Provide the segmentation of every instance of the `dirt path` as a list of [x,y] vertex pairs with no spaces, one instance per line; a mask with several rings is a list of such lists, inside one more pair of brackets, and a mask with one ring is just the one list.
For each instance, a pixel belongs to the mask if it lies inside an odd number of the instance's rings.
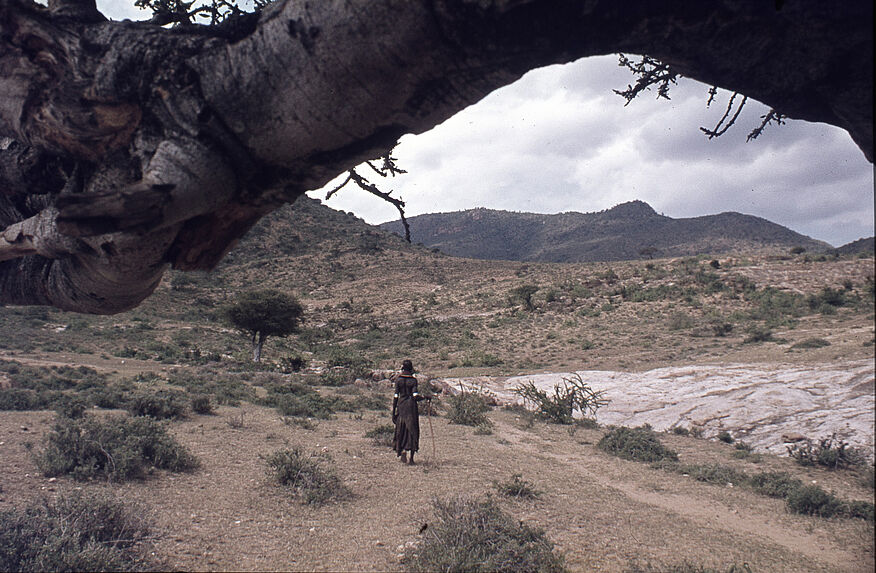
[[[158,535],[154,549],[172,570],[400,571],[399,548],[418,541],[420,526],[431,521],[431,500],[456,496],[498,495],[494,485],[520,473],[544,493],[537,501],[499,500],[503,507],[517,518],[541,527],[565,554],[571,571],[624,571],[637,564],[664,567],[686,563],[725,570],[731,564],[749,563],[755,571],[873,571],[872,525],[858,520],[826,520],[788,514],[780,501],[759,496],[742,488],[720,487],[606,455],[594,446],[603,430],[579,430],[571,435],[565,427],[537,423],[530,427],[511,411],[494,410],[490,415],[495,424],[493,435],[477,435],[471,427],[448,424],[445,418],[433,418],[439,460],[432,464],[427,421],[423,420],[422,464],[412,467],[402,466],[388,448],[372,444],[364,432],[389,421],[386,413],[342,414],[309,430],[284,423],[272,409],[246,405],[242,428],[232,428],[229,422],[239,417],[240,409],[222,407],[217,416],[196,416],[171,424],[172,431],[201,461],[202,469],[190,474],[156,473],[143,482],[110,485],[41,478],[23,444],[37,444],[50,427],[52,413],[0,412],[0,481],[3,485],[1,509],[74,487],[106,489],[143,505]],[[262,456],[293,444],[330,454],[352,497],[321,507],[304,506],[267,480]],[[765,456],[760,464],[732,459],[733,446],[666,434],[660,438],[688,463],[720,463],[748,471],[790,471],[802,479],[813,480],[848,499],[874,499],[851,475],[799,468],[786,459]]]
[[[782,553],[803,556],[813,569],[855,571],[861,564],[861,555],[848,549],[845,544],[778,522],[773,502],[761,504],[761,510],[755,506],[742,514],[737,503],[728,504],[726,499],[716,498],[714,491],[709,491],[707,486],[679,491],[656,490],[643,483],[640,464],[633,462],[614,462],[607,465],[595,455],[581,452],[555,452],[556,443],[548,440],[532,441],[531,434],[519,430],[508,424],[500,424],[497,433],[509,441],[518,449],[549,456],[586,481],[619,493],[630,502],[647,506],[649,512],[667,513],[666,522],[686,521],[697,529],[715,529],[729,536],[740,536],[748,548],[773,545]],[[606,471],[606,469],[616,470],[618,465],[631,467],[622,471]],[[667,483],[672,479],[667,475]]]

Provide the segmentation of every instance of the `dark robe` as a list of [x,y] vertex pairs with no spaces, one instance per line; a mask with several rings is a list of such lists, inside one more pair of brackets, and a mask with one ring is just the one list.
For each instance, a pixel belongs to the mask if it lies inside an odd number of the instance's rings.
[[405,450],[413,452],[418,451],[419,441],[419,415],[417,402],[424,398],[418,394],[416,377],[403,373],[397,377],[395,384],[395,399],[397,416],[395,420],[395,432],[393,442],[393,449],[400,457]]

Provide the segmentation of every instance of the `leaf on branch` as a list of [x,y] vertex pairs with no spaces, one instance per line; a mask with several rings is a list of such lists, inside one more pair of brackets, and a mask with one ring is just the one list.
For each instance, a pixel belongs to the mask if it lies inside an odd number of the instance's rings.
[[618,66],[628,68],[637,78],[635,85],[628,85],[627,90],[612,90],[617,94],[627,100],[626,106],[643,91],[650,90],[653,85],[657,85],[657,98],[671,99],[668,94],[671,84],[677,84],[678,74],[672,70],[670,66],[646,55],[637,62],[620,53]]

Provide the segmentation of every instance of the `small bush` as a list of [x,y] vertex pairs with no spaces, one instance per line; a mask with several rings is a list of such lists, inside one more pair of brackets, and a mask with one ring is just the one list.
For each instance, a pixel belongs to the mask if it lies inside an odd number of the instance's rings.
[[787,498],[794,491],[803,486],[802,481],[785,472],[766,472],[752,475],[748,481],[748,485],[756,492],[774,498]]
[[541,492],[535,489],[533,484],[524,479],[521,474],[513,474],[509,481],[494,484],[500,494],[510,497],[530,499],[540,498]]
[[395,429],[395,426],[391,424],[383,424],[375,427],[365,433],[365,437],[371,439],[374,445],[379,446],[392,447]]
[[825,491],[820,487],[816,485],[805,485],[790,491],[786,499],[788,509],[794,513],[824,517],[840,516],[847,513],[843,502],[832,494]]
[[444,502],[437,500],[433,503],[436,521],[427,531],[421,545],[411,548],[405,553],[404,562],[407,570],[411,572],[451,571],[456,572],[503,572],[536,571],[547,573],[565,571],[563,556],[555,551],[553,544],[540,529],[532,528],[504,513],[489,496],[485,501],[459,498]]
[[[737,485],[746,483],[748,478],[747,474],[726,466],[715,464],[677,464],[670,468],[677,473],[686,474],[696,480],[702,482],[722,485],[731,484]],[[665,470],[668,467],[664,465]]]
[[65,395],[54,402],[54,409],[60,417],[69,418],[79,418],[83,416],[88,407],[87,401],[83,398],[77,395],[72,396]]
[[870,502],[860,501],[853,501],[851,502],[847,502],[845,506],[845,513],[846,517],[865,519],[872,522],[874,521],[874,504]]
[[46,393],[24,388],[2,388],[0,391],[0,410],[24,411],[29,410],[41,410],[47,408],[51,402]]
[[355,379],[355,375],[351,371],[341,368],[334,368],[330,369],[327,369],[320,373],[316,380],[316,385],[322,386],[339,387],[352,383]]
[[452,423],[473,426],[479,426],[483,424],[492,424],[486,414],[490,408],[485,397],[480,393],[464,390],[458,394],[451,396],[447,399],[448,405],[447,419]]
[[146,468],[150,466],[177,472],[198,468],[198,461],[167,432],[164,425],[150,418],[142,417],[110,417],[100,420],[92,415],[79,419],[59,418],[46,439],[45,449],[37,456],[37,465],[46,477],[71,474],[77,481],[101,477],[109,480],[120,481],[142,477]]
[[321,419],[328,419],[332,417],[335,411],[348,409],[344,400],[338,397],[325,397],[315,392],[311,392],[302,395],[288,394],[277,396],[274,404],[281,415],[288,416],[307,417]]
[[822,439],[815,443],[808,440],[787,447],[790,457],[802,466],[811,466],[818,465],[833,469],[840,469],[861,466],[866,462],[866,457],[862,452],[840,439],[837,438],[835,433],[830,436]]
[[342,498],[349,495],[349,491],[343,484],[331,465],[332,459],[326,454],[315,454],[307,453],[299,447],[277,451],[264,459],[267,466],[266,472],[269,477],[281,485],[290,487],[305,503],[318,505],[326,502],[333,498]]
[[171,419],[184,417],[188,408],[188,398],[181,392],[170,390],[149,390],[136,392],[129,400],[126,406],[127,410],[134,416],[149,416],[156,419]]
[[211,415],[215,413],[213,405],[210,396],[207,394],[198,394],[191,396],[190,401],[192,411],[201,415]]
[[296,356],[282,357],[280,365],[282,370],[287,373],[298,372],[302,370],[307,364],[307,360],[299,355],[294,355]]
[[743,341],[743,343],[757,343],[773,341],[773,333],[769,328],[758,326],[753,326],[748,329],[748,336]]
[[372,361],[354,350],[349,348],[337,347],[332,347],[326,359],[327,364],[330,368],[337,367],[348,369],[350,378],[353,379],[369,375],[373,366]]
[[62,494],[54,501],[45,500],[32,504],[23,510],[16,509],[0,511],[0,571],[134,571],[151,570],[152,566],[142,546],[149,533],[149,526],[144,522],[142,512],[133,510],[106,494]]
[[792,345],[791,348],[794,349],[813,349],[825,347],[830,346],[830,342],[824,339],[820,338],[808,338]]
[[650,426],[646,425],[637,428],[617,427],[611,427],[596,446],[606,452],[624,459],[647,462],[656,462],[664,460],[677,461],[678,457],[675,452],[664,447]]
[[533,382],[529,381],[513,389],[512,392],[523,398],[524,402],[533,405],[538,416],[550,422],[562,424],[572,424],[575,420],[575,413],[595,415],[598,409],[609,402],[604,397],[604,391],[595,391],[577,374],[562,378],[562,384],[555,384],[552,394],[538,388]]
[[690,434],[690,430],[687,428],[680,426],[676,426],[672,428],[672,433],[676,435],[687,436]]
[[729,444],[733,444],[735,441],[733,437],[728,431],[724,430],[717,435],[717,439],[722,442]]

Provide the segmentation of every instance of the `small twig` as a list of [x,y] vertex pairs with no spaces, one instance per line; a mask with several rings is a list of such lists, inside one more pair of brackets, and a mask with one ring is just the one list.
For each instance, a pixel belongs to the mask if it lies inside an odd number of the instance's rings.
[[775,121],[777,125],[784,125],[785,123],[786,116],[778,112],[774,109],[772,109],[765,115],[761,116],[762,122],[760,126],[752,130],[747,137],[747,142],[755,139],[760,136],[766,127]]
[[735,113],[727,124],[723,125],[727,119],[732,110],[735,99],[739,92],[734,92],[731,96],[724,114],[718,122],[714,129],[710,130],[700,126],[700,130],[707,135],[709,139],[723,135],[735,122],[747,101],[747,96],[743,96],[742,100]]
[[706,107],[709,108],[714,99],[718,92],[718,90],[717,86],[711,86],[708,93],[709,93],[709,97],[706,104]]
[[640,61],[636,62],[619,53],[619,66],[628,68],[637,78],[635,85],[628,85],[627,90],[612,90],[626,100],[628,106],[642,91],[649,90],[652,85],[657,85],[657,98],[671,99],[668,94],[671,84],[676,84],[678,75],[670,66],[646,55]]

